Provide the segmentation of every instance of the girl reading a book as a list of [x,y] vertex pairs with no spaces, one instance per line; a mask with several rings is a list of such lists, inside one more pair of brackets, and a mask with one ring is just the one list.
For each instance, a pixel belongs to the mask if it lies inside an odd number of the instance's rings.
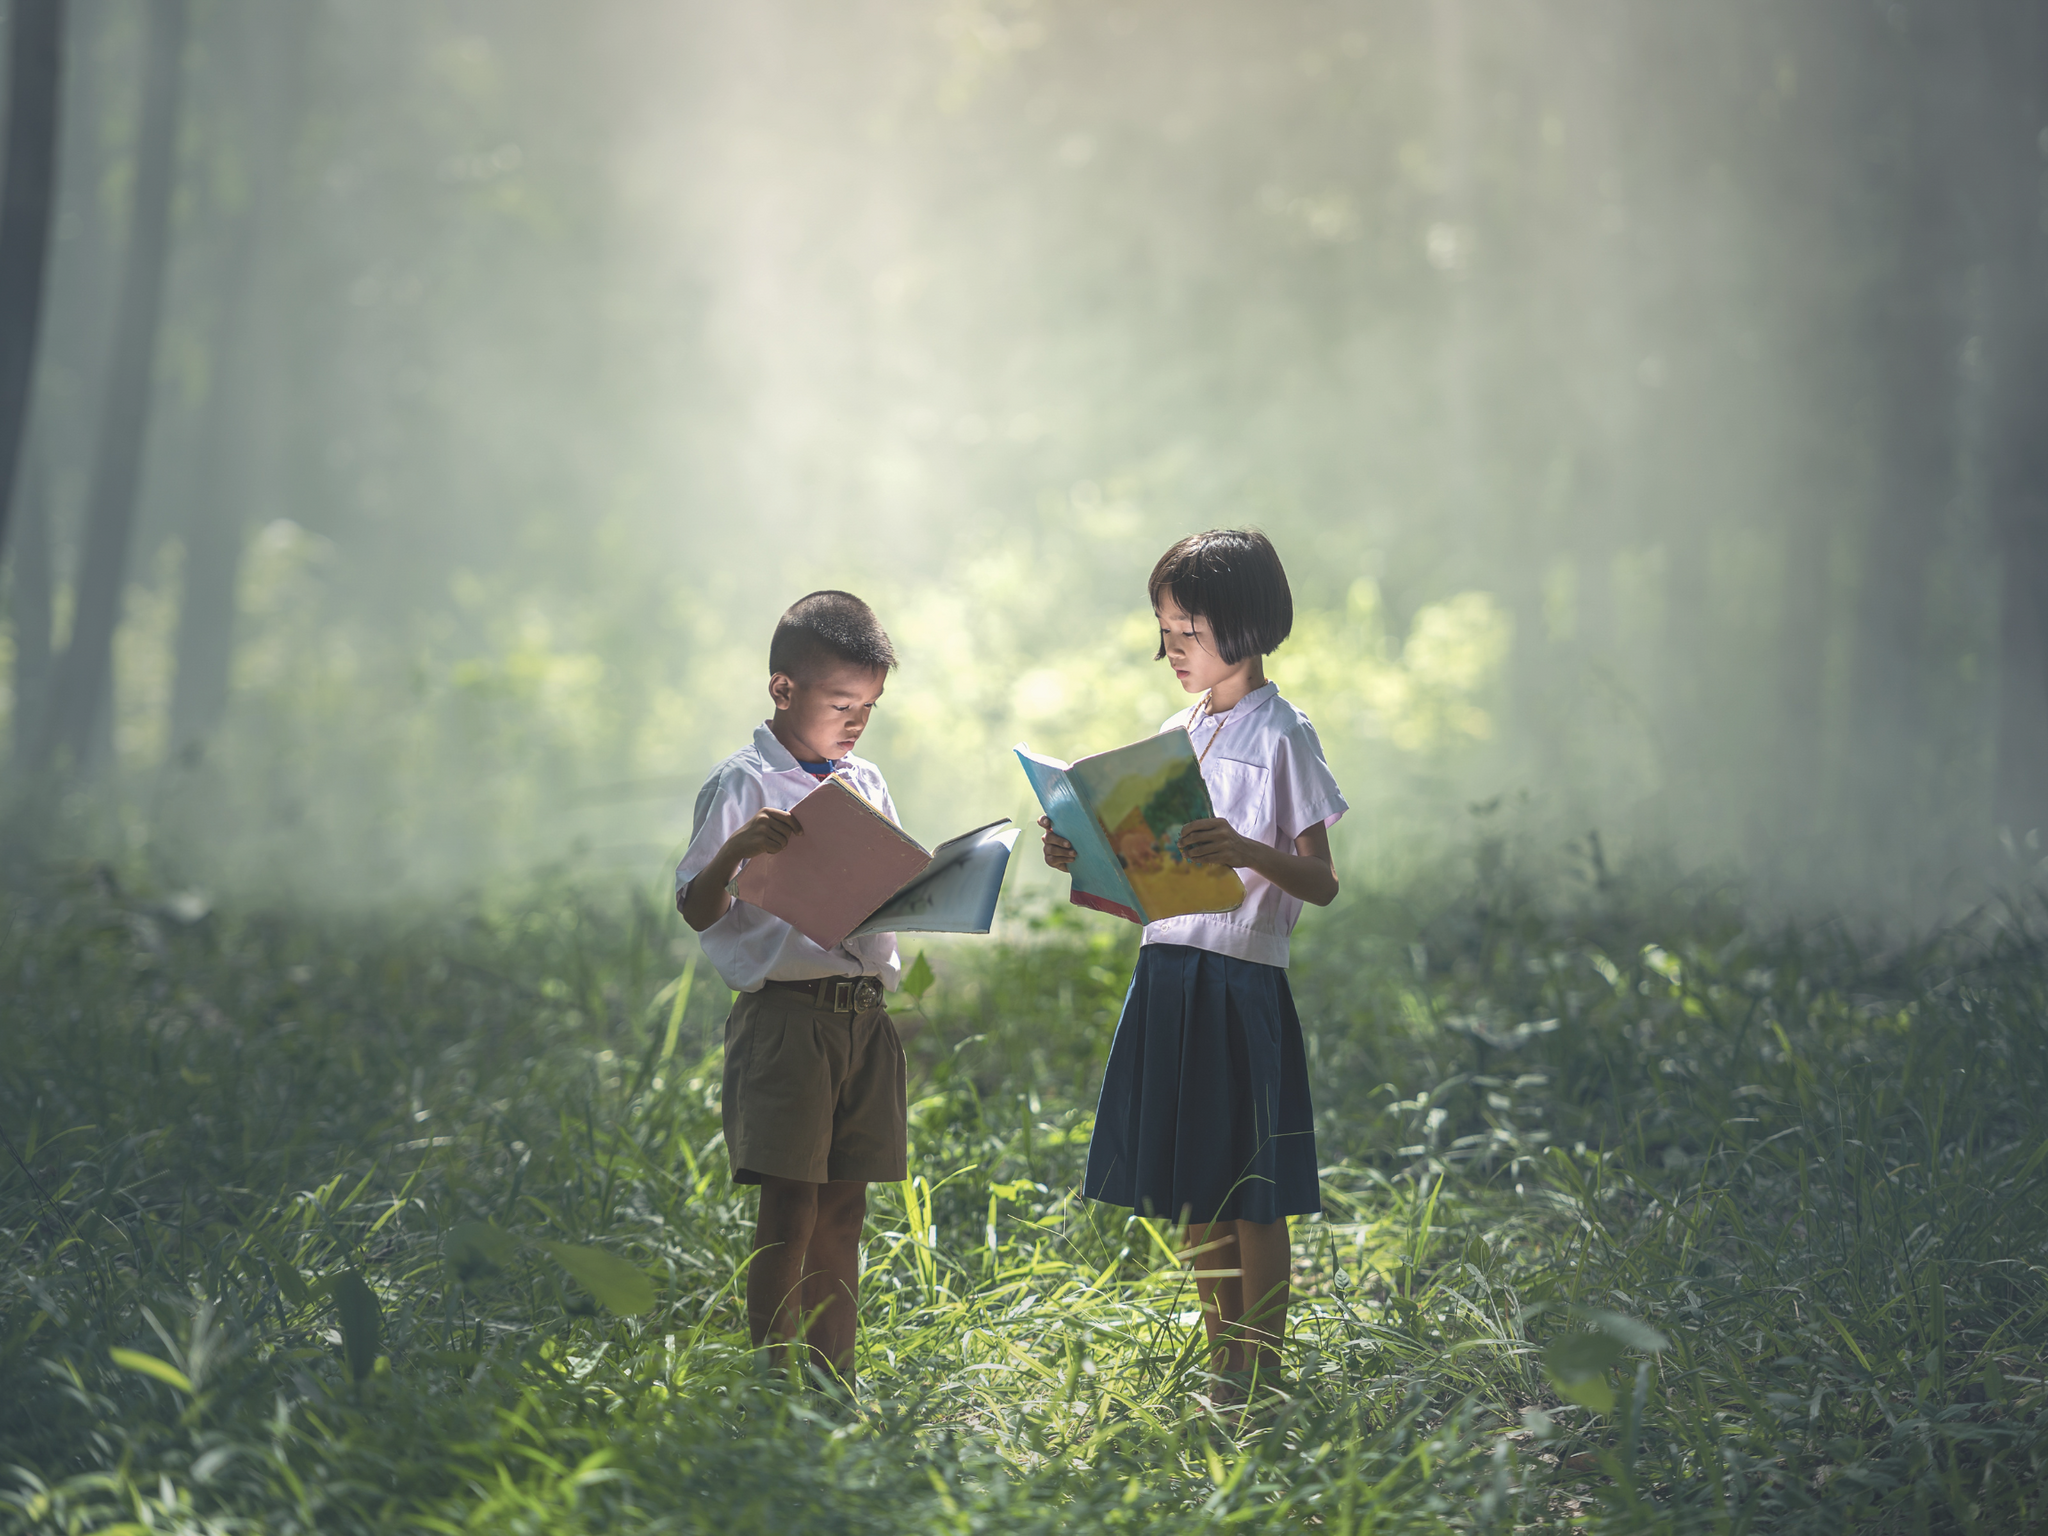
[[[1235,1398],[1278,1367],[1289,1298],[1289,1216],[1318,1211],[1321,1205],[1305,1051],[1286,976],[1290,934],[1304,902],[1329,905],[1339,890],[1326,831],[1347,809],[1310,722],[1267,682],[1262,662],[1291,632],[1292,602],[1285,571],[1269,539],[1255,531],[1221,530],[1184,538],[1161,556],[1148,581],[1164,659],[1195,703],[1161,728],[1188,731],[1214,813],[1179,826],[1177,852],[1191,862],[1239,871],[1245,898],[1233,910],[1173,917],[1149,923],[1110,1052],[1083,1187],[1088,1197],[1183,1223],[1222,1398]],[[1046,862],[1063,871],[1074,863],[1075,849],[1042,818]]]

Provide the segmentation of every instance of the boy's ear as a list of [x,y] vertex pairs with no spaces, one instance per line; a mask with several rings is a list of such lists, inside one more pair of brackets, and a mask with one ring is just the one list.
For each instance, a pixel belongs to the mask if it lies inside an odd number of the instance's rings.
[[769,679],[769,695],[777,711],[792,708],[797,684],[789,675],[774,672]]

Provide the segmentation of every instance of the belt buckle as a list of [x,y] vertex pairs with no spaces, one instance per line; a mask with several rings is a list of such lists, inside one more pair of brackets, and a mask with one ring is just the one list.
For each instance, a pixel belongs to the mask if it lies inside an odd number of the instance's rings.
[[832,1012],[841,1013],[850,1011],[853,985],[850,981],[840,980],[830,984],[832,999],[830,1006]]

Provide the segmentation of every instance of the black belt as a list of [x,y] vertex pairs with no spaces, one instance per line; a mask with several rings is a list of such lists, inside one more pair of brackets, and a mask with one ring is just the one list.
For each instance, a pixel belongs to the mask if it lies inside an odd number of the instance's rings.
[[855,977],[828,976],[801,981],[766,980],[764,986],[803,995],[816,1009],[838,1013],[865,1011],[882,1006],[883,988],[878,978],[867,976]]

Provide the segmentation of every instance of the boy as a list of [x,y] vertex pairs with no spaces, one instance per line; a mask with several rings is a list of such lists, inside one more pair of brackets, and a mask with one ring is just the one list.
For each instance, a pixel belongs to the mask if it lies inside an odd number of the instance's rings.
[[726,1026],[722,1121],[734,1180],[761,1186],[756,1248],[746,1279],[751,1339],[781,1366],[800,1337],[812,1365],[835,1373],[851,1388],[857,1314],[859,1246],[867,1183],[906,1177],[906,1072],[901,1042],[881,999],[901,973],[894,935],[870,935],[823,950],[785,922],[729,895],[727,886],[747,859],[774,856],[803,831],[789,809],[834,773],[895,820],[894,808],[879,770],[852,754],[897,658],[870,607],[849,593],[827,590],[806,595],[781,615],[769,650],[771,717],[705,783],[696,799],[692,841],[677,870],[677,906],[726,984],[738,993]]

